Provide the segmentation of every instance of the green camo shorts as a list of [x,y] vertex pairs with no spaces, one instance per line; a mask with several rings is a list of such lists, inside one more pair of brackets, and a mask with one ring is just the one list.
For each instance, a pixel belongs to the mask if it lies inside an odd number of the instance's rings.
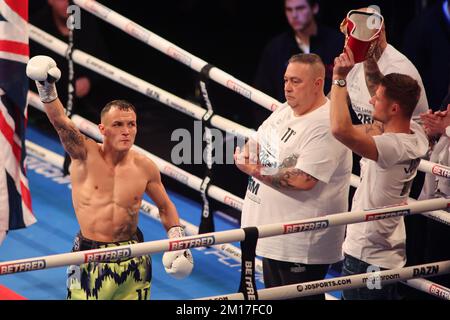
[[[150,291],[152,274],[151,267],[151,257],[147,255],[107,263],[101,262],[91,262],[83,264],[79,266],[75,265],[69,266],[67,283],[68,291],[67,300],[148,300],[150,297]],[[77,245],[80,235],[76,239],[73,251],[77,251],[104,248],[137,243],[140,241],[133,240],[111,243],[98,243],[94,248],[81,245]],[[81,237],[81,243],[85,240],[89,240]]]

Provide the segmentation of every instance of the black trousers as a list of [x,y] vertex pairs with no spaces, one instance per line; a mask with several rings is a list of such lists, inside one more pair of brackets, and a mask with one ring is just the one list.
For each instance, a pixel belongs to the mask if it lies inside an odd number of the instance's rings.
[[[267,258],[263,258],[263,275],[266,288],[281,286],[312,281],[321,280],[325,278],[330,264],[311,265],[307,264],[295,263],[275,260]],[[325,294],[318,295],[295,298],[291,300],[325,300]]]

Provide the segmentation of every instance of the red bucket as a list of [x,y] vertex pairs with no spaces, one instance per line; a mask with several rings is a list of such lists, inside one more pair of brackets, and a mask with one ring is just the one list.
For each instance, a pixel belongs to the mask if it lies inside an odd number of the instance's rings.
[[384,20],[383,16],[373,9],[367,8],[368,9],[353,10],[349,11],[346,17],[341,24],[341,30],[346,36],[346,42],[345,46],[348,46],[353,52],[355,63],[358,63],[366,60],[368,51],[372,43],[377,40],[380,34]]

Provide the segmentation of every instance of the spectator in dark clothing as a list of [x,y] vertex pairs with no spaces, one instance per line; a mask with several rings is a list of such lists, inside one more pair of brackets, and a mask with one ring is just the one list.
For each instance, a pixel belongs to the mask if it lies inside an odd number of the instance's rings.
[[446,95],[450,80],[450,1],[440,1],[425,11],[412,21],[405,33],[404,44],[404,54],[414,63],[421,75],[426,90],[430,108],[434,111],[439,110],[439,106]]
[[[258,67],[254,84],[258,89],[271,96],[279,101],[284,102],[284,90],[283,77],[290,57],[299,53],[314,53],[319,55],[322,59],[326,67],[325,93],[329,93],[331,82],[331,78],[334,58],[341,53],[344,43],[344,35],[339,32],[338,25],[335,30],[318,23],[315,17],[319,11],[319,5],[317,1],[311,0],[285,0],[284,4],[286,17],[291,29],[278,35],[269,42],[263,52]],[[268,117],[270,111],[258,108],[255,116],[256,128]]]
[[[81,115],[97,122],[97,115],[105,103],[103,88],[107,87],[102,76],[79,65],[74,62],[75,93],[74,100],[73,112]],[[45,6],[40,10],[30,17],[30,23],[66,43],[68,43],[69,37],[69,30],[66,23],[68,17],[67,8],[69,4],[67,0],[48,0],[48,6]],[[108,52],[98,27],[96,18],[86,13],[82,13],[80,29],[74,30],[74,48],[84,51],[102,60],[108,60]],[[65,57],[60,56],[49,49],[33,41],[30,41],[30,56],[41,55],[46,55],[50,56],[54,59],[64,75],[68,75],[68,63]],[[63,104],[67,105],[68,87],[68,77],[62,77],[59,82],[59,95]],[[39,115],[35,115],[35,119],[39,119]],[[29,120],[33,121],[32,115]]]

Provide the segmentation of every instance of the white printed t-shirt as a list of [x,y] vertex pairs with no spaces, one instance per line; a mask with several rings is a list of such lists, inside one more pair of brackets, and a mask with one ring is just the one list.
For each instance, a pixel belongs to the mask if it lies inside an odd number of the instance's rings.
[[[354,195],[352,207],[352,211],[369,210],[386,206],[399,205],[407,201],[411,185],[416,174],[420,158],[426,154],[428,149],[428,139],[420,126],[412,120],[411,127],[413,134],[397,133],[386,133],[373,137],[378,151],[378,162],[363,158],[360,163],[361,167],[361,182]],[[403,217],[394,217],[386,219],[348,225],[346,238],[343,247],[345,253],[365,262],[380,267],[389,269],[403,267],[406,262],[405,245],[406,237]]]
[[[250,178],[242,212],[242,227],[300,220],[348,211],[348,196],[352,161],[350,150],[340,143],[332,136],[330,128],[330,102],[328,98],[326,103],[310,113],[300,116],[295,116],[290,106],[286,103],[276,110],[258,129],[258,139],[260,146],[259,158],[262,164],[267,167],[267,173],[279,167],[294,167],[303,171],[319,180],[312,190],[279,190],[271,187],[254,178]],[[259,239],[256,253],[261,256],[281,261],[309,264],[325,264],[337,262],[343,258],[341,248],[344,237],[344,227],[333,227],[331,228]]]

